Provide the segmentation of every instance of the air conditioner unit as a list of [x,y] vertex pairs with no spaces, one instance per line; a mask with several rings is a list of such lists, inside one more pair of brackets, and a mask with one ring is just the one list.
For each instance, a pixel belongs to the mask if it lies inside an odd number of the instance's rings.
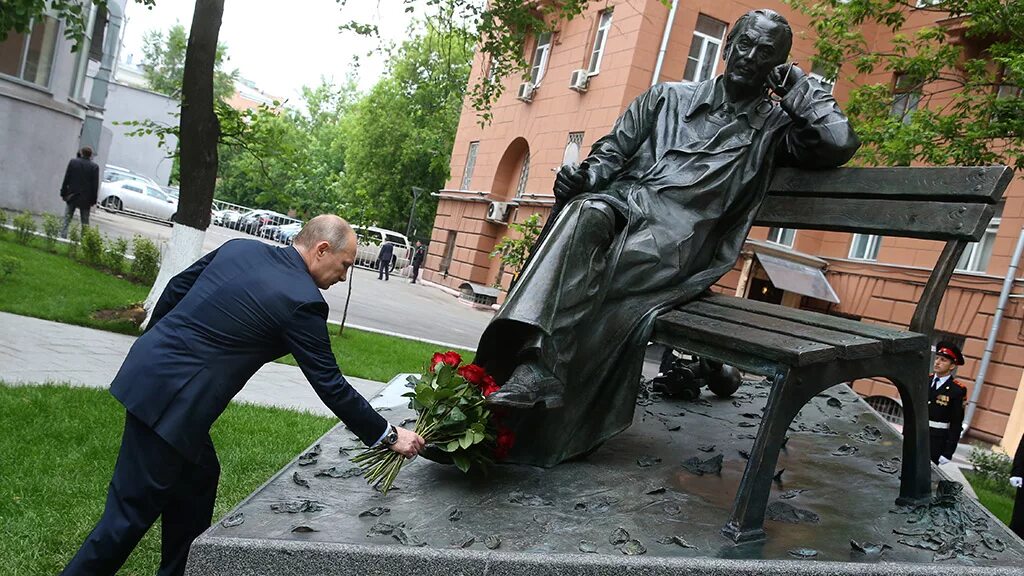
[[525,82],[520,84],[517,92],[517,98],[525,102],[532,102],[533,96],[535,89],[535,85],[530,82]]
[[507,202],[490,202],[487,212],[486,220],[496,223],[505,223],[507,219],[510,210],[511,204]]
[[572,71],[570,82],[570,89],[574,90],[581,93],[586,92],[589,80],[589,75],[587,69],[578,69]]

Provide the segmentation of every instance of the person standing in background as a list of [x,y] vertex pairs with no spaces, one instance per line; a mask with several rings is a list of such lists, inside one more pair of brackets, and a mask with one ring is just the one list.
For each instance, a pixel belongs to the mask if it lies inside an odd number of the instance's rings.
[[66,239],[69,226],[76,208],[79,210],[82,227],[89,226],[89,211],[97,202],[99,186],[99,166],[92,161],[93,151],[91,147],[85,145],[69,163],[66,169],[60,192],[60,196],[66,204],[64,220],[60,236]]

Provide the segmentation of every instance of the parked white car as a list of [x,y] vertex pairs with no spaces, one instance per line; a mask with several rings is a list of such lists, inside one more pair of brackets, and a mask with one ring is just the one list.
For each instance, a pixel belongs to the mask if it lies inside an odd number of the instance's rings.
[[167,221],[171,221],[177,211],[177,201],[170,197],[157,187],[134,180],[124,180],[115,182],[105,182],[101,184],[97,203],[109,211],[131,213]]
[[378,255],[381,245],[386,241],[391,241],[394,247],[391,270],[402,270],[411,263],[411,256],[412,248],[406,236],[400,233],[391,230],[373,227],[352,226],[358,238],[356,265],[371,268],[376,268]]

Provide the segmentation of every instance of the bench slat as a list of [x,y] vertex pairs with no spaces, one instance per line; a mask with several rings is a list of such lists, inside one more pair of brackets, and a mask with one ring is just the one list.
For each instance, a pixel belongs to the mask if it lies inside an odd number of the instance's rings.
[[755,220],[756,225],[774,227],[838,231],[939,240],[980,240],[994,212],[992,205],[960,202],[933,202],[898,200],[853,199],[818,197],[770,196],[765,199]]
[[780,168],[776,172],[769,189],[771,195],[802,196],[854,197],[915,200],[922,201],[949,201],[952,196],[965,202],[997,203],[1012,178],[1013,171],[1008,166],[988,166],[984,167],[851,167],[820,171],[812,171],[793,168]]
[[928,347],[928,340],[924,335],[897,329],[814,312],[760,302],[743,298],[719,295],[713,295],[702,299],[705,301],[722,306],[755,312],[761,314],[794,321],[813,326],[845,332],[880,341],[885,351],[893,353],[924,349]]
[[746,326],[741,326],[720,320],[678,310],[674,310],[659,317],[656,323],[655,332],[665,332],[682,331],[690,338],[697,336],[715,341],[718,346],[744,350],[745,354],[758,356],[797,367],[829,361],[836,358],[836,351],[834,347],[822,343]]
[[683,307],[684,311],[719,320],[819,342],[835,347],[840,358],[849,359],[859,359],[875,357],[882,353],[883,345],[878,340],[837,330],[810,325],[804,323],[761,314],[746,310],[721,306],[699,299]]

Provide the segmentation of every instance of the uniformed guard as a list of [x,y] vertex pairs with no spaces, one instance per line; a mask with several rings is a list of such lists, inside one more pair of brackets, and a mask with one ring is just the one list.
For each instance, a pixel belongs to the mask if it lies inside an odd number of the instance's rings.
[[966,387],[953,377],[955,368],[964,364],[963,356],[959,348],[951,342],[944,341],[937,343],[933,367],[934,373],[930,376],[929,403],[929,436],[931,461],[938,464],[945,464],[951,460],[959,441],[967,398]]

